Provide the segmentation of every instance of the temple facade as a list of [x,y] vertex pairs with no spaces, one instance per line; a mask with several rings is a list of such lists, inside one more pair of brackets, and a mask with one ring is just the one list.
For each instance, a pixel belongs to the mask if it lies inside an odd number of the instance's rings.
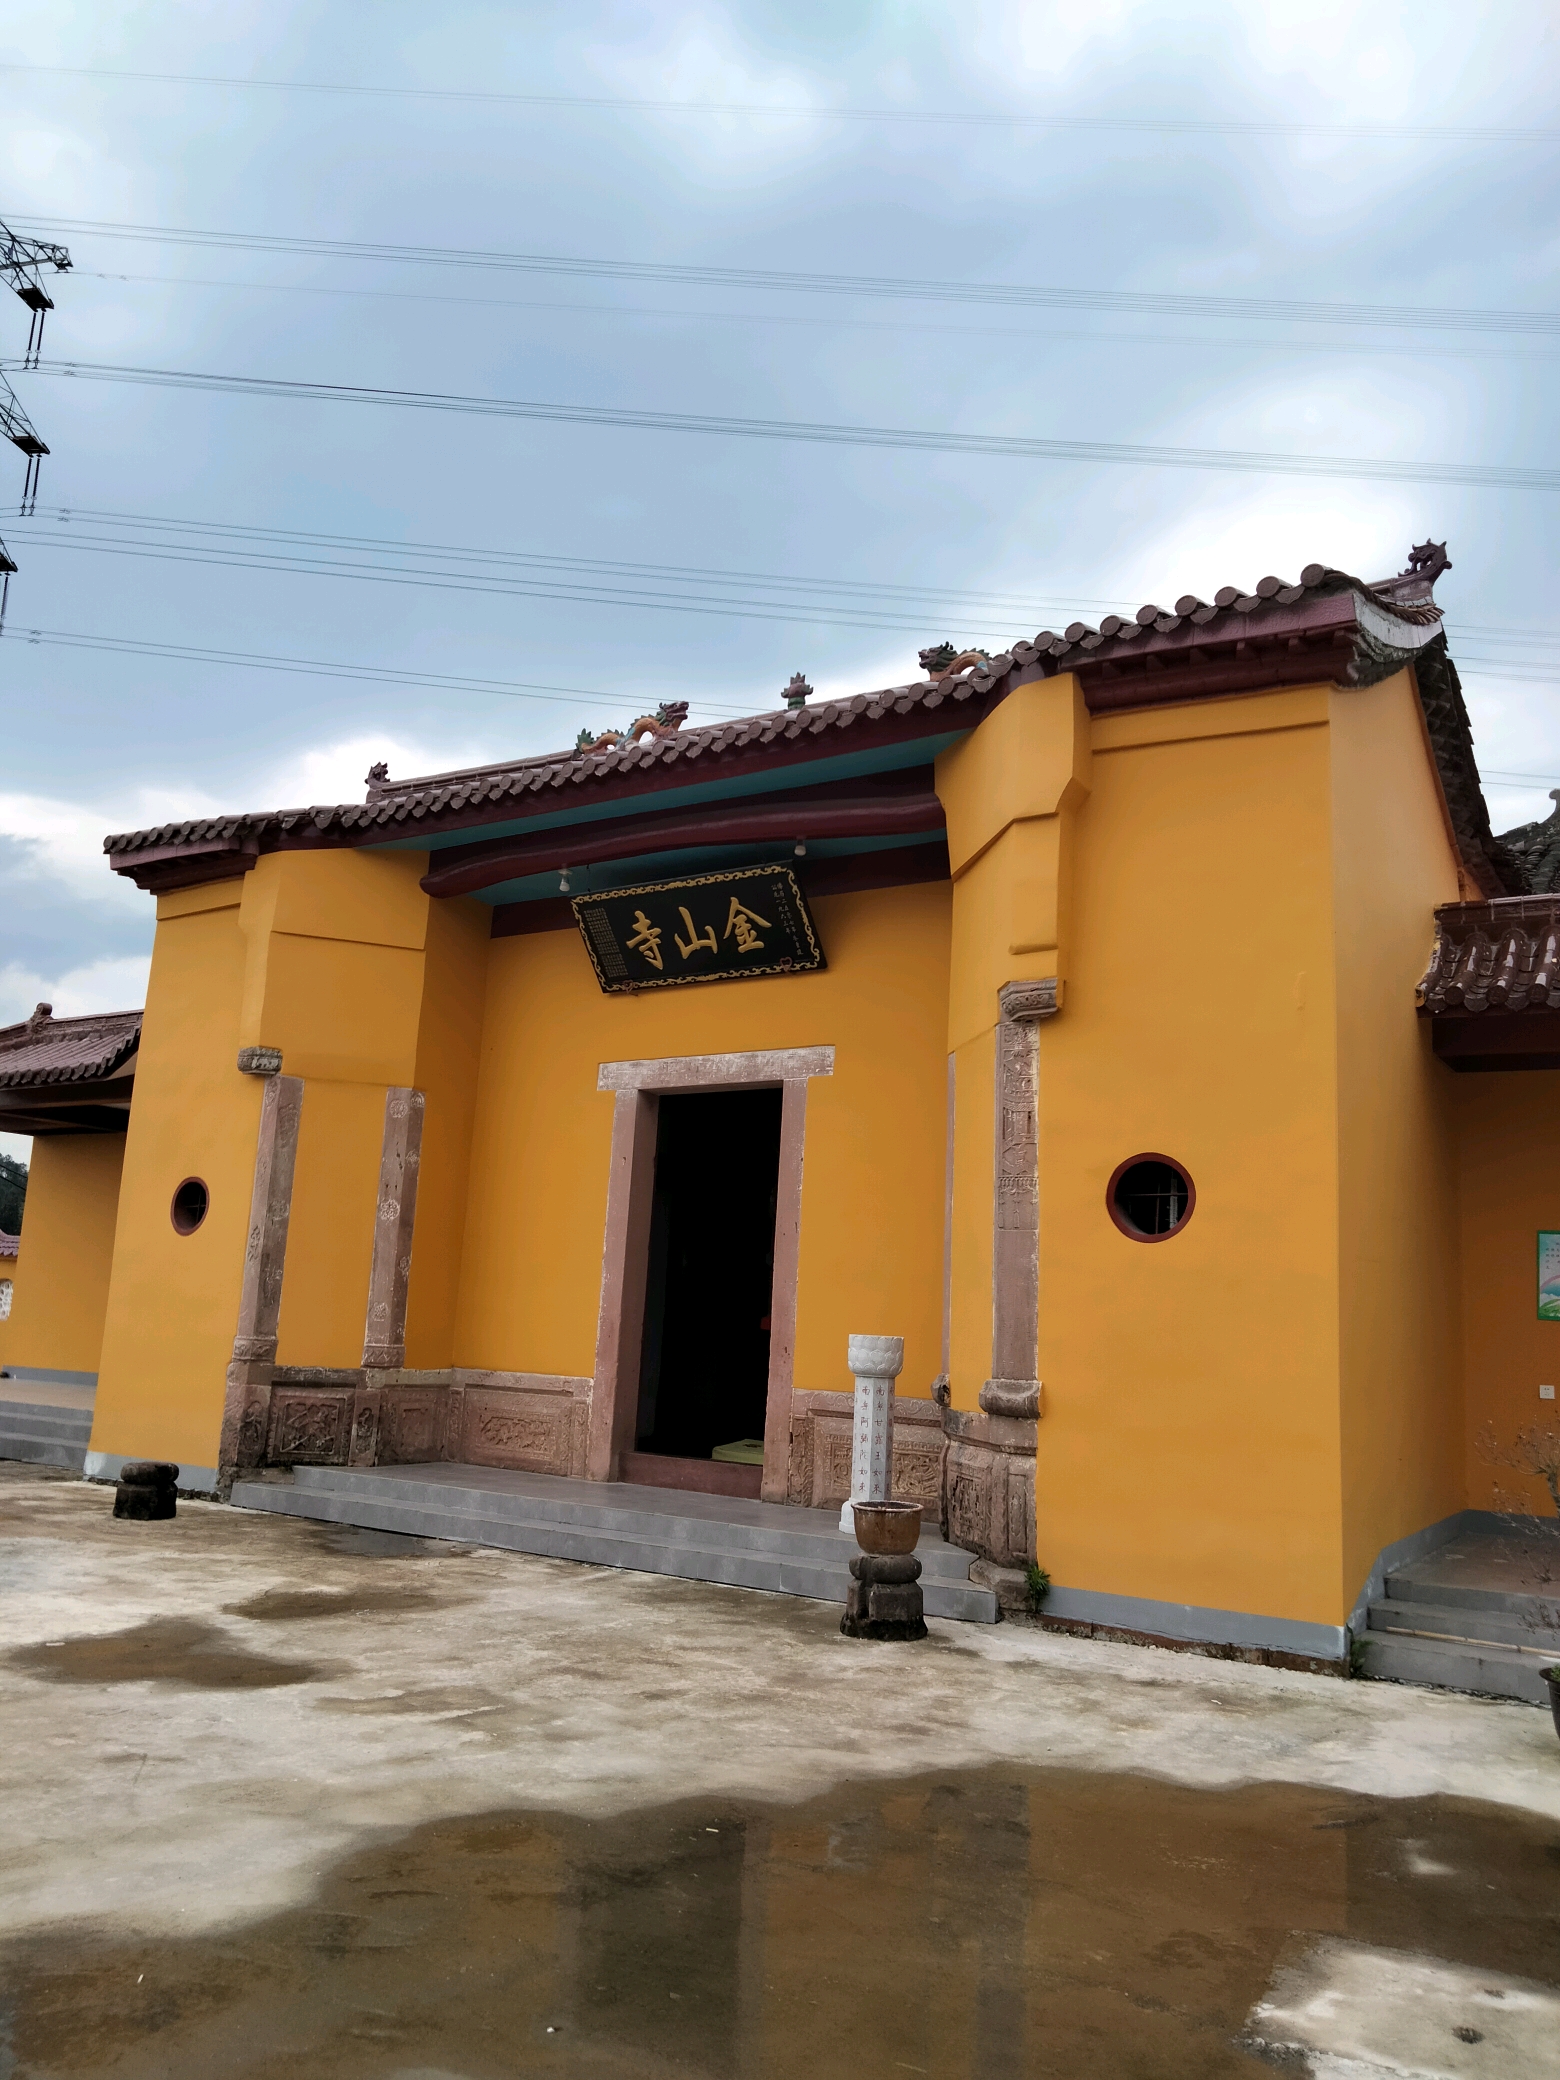
[[927,652],[912,683],[822,702],[798,679],[773,714],[691,728],[678,705],[556,755],[403,781],[376,767],[361,803],[203,820],[108,838],[107,862],[157,902],[145,1017],[81,1039],[69,1076],[47,1067],[81,1021],[37,1018],[0,1036],[0,1125],[40,1133],[4,1364],[13,1373],[97,1375],[89,1472],[156,1456],[218,1493],[256,1469],[447,1462],[826,1507],[850,1487],[849,1334],[901,1335],[894,1478],[1004,1596],[1042,1563],[1056,1619],[1333,1660],[1379,1572],[1489,1502],[1477,1435],[1525,1422],[1555,1334],[1533,1301],[1535,1233],[1559,1228],[1560,1002],[1556,902],[1491,830],[1433,586],[1445,554],[1428,544],[1396,578],[1368,584],[1330,567],[1022,642],[998,657]]

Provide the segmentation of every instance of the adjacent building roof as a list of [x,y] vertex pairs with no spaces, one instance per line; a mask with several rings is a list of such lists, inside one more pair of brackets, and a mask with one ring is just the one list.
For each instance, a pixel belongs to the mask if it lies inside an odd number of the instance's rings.
[[1560,1068],[1560,895],[1541,894],[1494,901],[1443,906],[1435,912],[1436,943],[1416,996],[1420,1015],[1432,1021],[1434,1051],[1456,1069]]
[[27,1133],[123,1131],[127,1118],[142,1020],[140,1010],[55,1019],[49,1004],[39,1004],[27,1021],[0,1029],[0,1130]]
[[1067,672],[1077,673],[1091,711],[1112,712],[1320,681],[1364,686],[1412,663],[1454,834],[1469,877],[1490,898],[1523,891],[1527,885],[1516,859],[1494,838],[1483,802],[1466,711],[1431,588],[1447,563],[1443,544],[1416,547],[1406,571],[1372,585],[1320,563],[1308,566],[1292,584],[1268,576],[1249,591],[1226,586],[1209,601],[1184,595],[1169,609],[1147,603],[1134,616],[1044,631],[995,657],[875,692],[693,729],[659,729],[640,740],[396,782],[374,769],[365,801],[195,820],[110,836],[104,843],[112,868],[157,891],[245,872],[263,851],[324,846],[419,845],[436,851],[493,825],[513,831],[645,808],[644,798],[724,782],[719,791],[808,784],[805,767],[858,752],[886,752],[918,739],[945,740],[970,730],[1016,685]]
[[143,1013],[139,1010],[55,1019],[50,1005],[41,1002],[27,1021],[0,1029],[0,1088],[84,1082],[113,1075],[137,1051]]
[[[1517,861],[1524,874],[1527,886],[1533,893],[1546,894],[1560,890],[1560,806],[1547,818],[1519,827],[1503,834],[1500,841]],[[1560,790],[1553,790],[1549,798],[1560,805]]]

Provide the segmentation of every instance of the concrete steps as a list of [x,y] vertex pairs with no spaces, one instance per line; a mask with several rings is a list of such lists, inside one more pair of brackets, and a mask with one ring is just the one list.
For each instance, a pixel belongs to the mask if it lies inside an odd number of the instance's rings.
[[[555,1558],[794,1595],[843,1604],[855,1542],[838,1528],[838,1512],[795,1508],[730,1497],[441,1464],[366,1469],[297,1468],[290,1479],[236,1482],[231,1499],[238,1506],[369,1528],[528,1552]],[[967,1579],[971,1556],[928,1530],[920,1541],[926,1614],[978,1623],[996,1622],[996,1596]]]
[[1360,1639],[1369,1676],[1548,1704],[1548,1692],[1540,1671],[1560,1663],[1560,1540],[1541,1532],[1532,1539],[1466,1536],[1387,1577],[1384,1596],[1368,1606],[1368,1630]]
[[0,1400],[0,1458],[63,1467],[78,1472],[82,1471],[91,1434],[93,1410],[31,1402]]

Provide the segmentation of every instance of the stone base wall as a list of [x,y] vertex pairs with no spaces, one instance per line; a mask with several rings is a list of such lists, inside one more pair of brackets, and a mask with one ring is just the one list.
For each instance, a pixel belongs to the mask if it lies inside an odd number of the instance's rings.
[[947,1443],[944,1471],[943,1519],[946,1538],[1002,1569],[1025,1570],[1036,1557],[1035,1493],[1037,1470],[1037,1422],[988,1413],[948,1409],[943,1412]]
[[457,1462],[584,1478],[591,1385],[590,1378],[457,1369],[451,1374],[442,1457]]
[[[270,1388],[260,1464],[362,1466],[447,1461],[584,1479],[591,1386],[590,1378],[464,1369],[430,1371],[279,1367]],[[893,1474],[894,1497],[921,1503],[927,1525],[998,1567],[1022,1570],[1035,1555],[1034,1505],[1036,1424],[985,1412],[945,1410],[930,1400],[896,1396]],[[798,1391],[792,1395],[786,1501],[795,1506],[836,1509],[849,1495],[854,1403],[849,1393]]]
[[590,1381],[584,1378],[471,1370],[431,1371],[279,1367],[270,1388],[261,1464],[362,1466],[447,1461],[584,1477]]
[[[786,1501],[807,1507],[838,1507],[850,1494],[854,1400],[850,1393],[797,1391],[793,1393]],[[928,1525],[940,1522],[943,1442],[942,1412],[933,1401],[896,1396],[894,1404],[894,1450],[892,1492],[896,1499],[921,1502]]]

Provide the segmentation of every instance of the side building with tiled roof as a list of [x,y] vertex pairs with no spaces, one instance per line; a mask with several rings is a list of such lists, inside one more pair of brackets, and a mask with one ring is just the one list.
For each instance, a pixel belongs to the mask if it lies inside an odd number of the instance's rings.
[[[420,1462],[459,1495],[504,1492],[512,1528],[586,1493],[700,1494],[698,1509],[837,1510],[852,1481],[851,1335],[902,1338],[893,1480],[943,1531],[938,1580],[973,1566],[948,1608],[988,1616],[1042,1563],[1054,1619],[1334,1662],[1382,1558],[1439,1535],[1486,1494],[1473,1435],[1526,1417],[1518,1386],[1542,1353],[1513,1298],[1551,1209],[1504,1177],[1510,1133],[1560,1138],[1544,980],[1527,851],[1493,834],[1434,587],[1446,554],[1425,543],[1398,576],[1369,584],[1329,565],[1018,642],[998,656],[925,651],[922,676],[846,699],[817,700],[799,677],[773,713],[693,728],[680,701],[554,755],[405,780],[374,768],[363,800],[172,823],[107,839],[108,865],[156,899],[158,925],[128,1139],[90,1465],[154,1455],[249,1504],[350,1512],[347,1483]],[[1497,999],[1465,986],[1498,938],[1532,986]],[[1466,1285],[1472,1257],[1503,1266],[1499,1301]],[[1416,1001],[1439,932],[1450,966]],[[716,1564],[694,1539],[681,1571]]]
[[21,1384],[90,1389],[96,1383],[108,1297],[123,1159],[134,1091],[142,1015],[139,1010],[56,1018],[50,1004],[40,1002],[27,1020],[0,1029],[0,1131],[33,1136],[24,1224],[25,1244],[17,1237],[12,1268],[0,1267],[11,1292],[0,1296],[0,1375]]

